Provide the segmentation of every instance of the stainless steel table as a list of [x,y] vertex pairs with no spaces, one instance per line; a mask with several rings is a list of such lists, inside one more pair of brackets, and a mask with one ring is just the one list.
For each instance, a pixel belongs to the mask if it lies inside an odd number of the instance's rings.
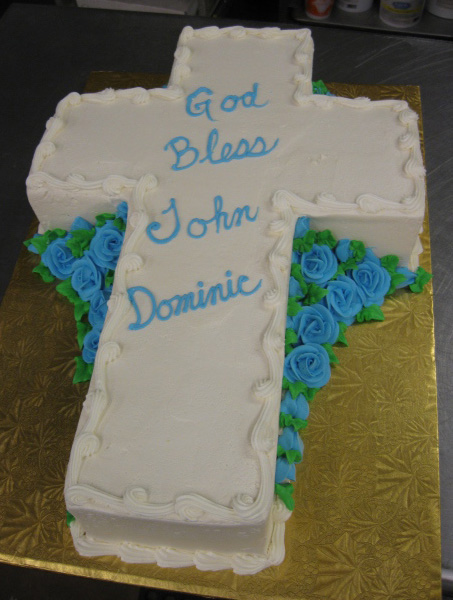
[[[187,24],[198,27],[214,24],[221,26],[232,25],[231,21],[110,11],[17,4],[10,7],[0,22],[0,177],[1,185],[0,254],[0,299],[6,288],[32,216],[25,194],[25,183],[34,150],[41,137],[46,120],[53,114],[57,102],[70,91],[81,91],[90,72],[102,70],[161,73],[168,73],[172,63],[172,55],[181,28]],[[314,78],[326,81],[373,84],[415,84],[421,87],[425,141],[433,268],[439,415],[443,560],[446,588],[453,569],[453,412],[451,397],[453,376],[450,368],[453,313],[450,297],[453,287],[452,279],[453,249],[450,239],[453,228],[453,100],[453,45],[447,41],[389,34],[321,27],[314,24],[311,28],[315,44]],[[270,25],[250,21],[251,26]],[[278,24],[282,27],[296,27],[296,24]]]

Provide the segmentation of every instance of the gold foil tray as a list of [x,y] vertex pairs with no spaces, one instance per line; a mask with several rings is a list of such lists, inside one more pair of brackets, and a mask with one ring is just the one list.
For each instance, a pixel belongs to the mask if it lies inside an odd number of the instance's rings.
[[[78,352],[72,306],[48,284],[31,272],[38,259],[23,249],[0,310],[0,374],[2,389],[0,408],[0,561],[125,583],[228,598],[326,600],[431,600],[440,597],[440,542],[437,419],[432,300],[430,284],[421,295],[401,291],[384,304],[385,322],[351,326],[346,333],[350,347],[335,350],[341,363],[334,368],[332,380],[313,400],[308,428],[304,431],[305,455],[297,470],[294,513],[286,525],[286,561],[254,576],[235,576],[231,571],[201,572],[193,568],[163,569],[153,565],[130,565],[111,557],[85,559],[76,553],[65,517],[63,490],[65,471],[87,385],[73,385],[74,357]],[[420,114],[420,95],[417,87],[332,84],[329,88],[339,96],[406,99]],[[92,92],[106,87],[161,86],[166,76],[112,73],[92,73],[86,89]],[[424,250],[422,265],[430,271],[430,244],[427,218],[422,239]]]

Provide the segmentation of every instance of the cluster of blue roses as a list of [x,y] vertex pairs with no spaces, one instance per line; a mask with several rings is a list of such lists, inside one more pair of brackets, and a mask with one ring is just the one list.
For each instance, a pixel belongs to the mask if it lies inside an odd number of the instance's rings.
[[276,492],[291,510],[294,505],[291,481],[295,481],[295,464],[302,460],[303,444],[298,432],[306,427],[309,410],[308,401],[312,400],[316,392],[329,381],[331,374],[331,364],[339,362],[332,349],[333,344],[348,344],[344,335],[346,327],[357,321],[383,320],[384,316],[380,308],[385,298],[396,289],[408,286],[412,291],[419,292],[431,277],[420,266],[415,273],[404,267],[398,267],[398,257],[391,255],[379,258],[361,242],[344,239],[337,242],[330,231],[315,232],[309,228],[309,218],[303,217],[297,220],[294,239],[288,305],[283,385],[284,394],[281,406],[280,423],[281,433],[278,440],[276,479]]
[[29,250],[41,256],[41,263],[34,269],[46,282],[62,280],[56,289],[73,303],[78,335],[78,343],[82,350],[82,357],[76,357],[76,369],[74,383],[90,379],[101,332],[107,312],[107,302],[111,294],[114,273],[122,245],[127,215],[127,202],[121,202],[117,208],[116,213],[105,213],[97,216],[95,225],[80,217],[75,219],[69,231],[57,228],[35,236],[25,242]]

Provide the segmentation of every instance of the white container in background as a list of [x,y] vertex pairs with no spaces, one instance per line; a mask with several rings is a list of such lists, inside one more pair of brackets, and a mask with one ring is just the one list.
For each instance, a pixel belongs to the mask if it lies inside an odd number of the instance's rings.
[[407,28],[416,24],[420,19],[423,11],[425,0],[380,0],[379,18],[385,23],[393,27],[400,28]]
[[349,12],[359,13],[360,12],[364,12],[368,10],[372,7],[373,0],[338,0],[337,5],[339,9]]
[[428,0],[427,5],[427,11],[436,16],[447,19],[453,19],[453,0]]

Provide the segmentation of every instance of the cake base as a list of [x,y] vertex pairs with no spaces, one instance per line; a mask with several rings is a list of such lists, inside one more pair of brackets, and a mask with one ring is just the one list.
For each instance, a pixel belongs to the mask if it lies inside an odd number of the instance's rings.
[[[392,586],[387,593],[395,598],[422,597],[440,598],[440,550],[437,416],[431,283],[422,295],[400,293],[383,307],[386,319],[382,324],[358,325],[347,330],[349,347],[337,352],[341,363],[335,369],[333,379],[311,404],[310,427],[305,431],[305,459],[299,467],[295,493],[296,509],[286,524],[286,557],[283,563],[251,577],[237,577],[232,571],[204,572],[191,568],[165,570],[153,564],[129,564],[111,556],[88,558],[78,555],[64,518],[63,483],[70,450],[87,386],[72,384],[77,343],[71,304],[31,272],[37,259],[24,249],[0,310],[0,375],[3,385],[0,424],[0,560],[7,563],[143,586],[225,598],[263,599],[271,597],[307,599],[349,597],[382,593],[382,581]],[[337,84],[328,87],[341,96],[391,97],[405,99],[420,113],[419,88],[402,86],[361,86]],[[95,91],[113,85],[126,88],[132,76],[114,73],[113,84],[103,72]],[[422,242],[424,249],[420,264],[431,271],[428,220],[426,216]],[[149,86],[135,77],[131,84]],[[414,579],[414,568],[424,575]],[[362,376],[353,376],[360,367]],[[97,82],[96,72],[90,80]]]

